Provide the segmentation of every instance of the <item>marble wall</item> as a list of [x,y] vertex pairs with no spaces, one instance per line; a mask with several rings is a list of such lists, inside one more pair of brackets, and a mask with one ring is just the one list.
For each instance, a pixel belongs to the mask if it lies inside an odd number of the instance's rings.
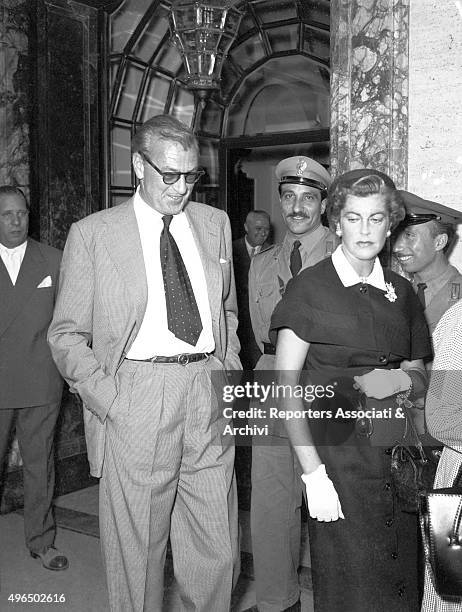
[[391,174],[398,186],[405,186],[406,182],[408,68],[407,53],[409,18],[408,0],[332,0],[331,5],[331,31],[338,34],[331,37],[331,167],[335,175],[353,168],[372,167]]
[[38,81],[36,94],[38,110],[35,170],[38,177],[38,195],[40,211],[40,235],[41,239],[59,248],[64,247],[70,225],[75,221],[101,208],[100,187],[101,179],[100,156],[100,141],[102,134],[99,128],[100,96],[104,91],[104,81],[99,78],[98,35],[98,15],[96,10],[84,4],[70,0],[41,0],[37,18]]
[[25,192],[29,193],[29,129],[30,85],[31,79],[29,63],[29,21],[28,0],[3,0],[0,4],[0,184],[14,184],[24,188]]
[[411,24],[409,36],[409,153],[408,169],[410,190],[415,190],[425,198],[436,200],[447,205],[462,209],[462,28],[462,2],[444,2],[444,11],[441,3],[434,0],[411,0]]
[[[408,189],[427,199],[439,202],[462,211],[462,1],[411,0],[409,43],[409,137],[408,160]],[[452,263],[462,270],[462,245],[460,239],[451,257]],[[459,237],[462,232],[459,225]]]
[[[100,58],[98,54],[100,17],[97,8],[71,0],[0,0],[0,183],[19,184],[31,198],[31,227],[33,236],[58,248],[63,248],[71,222],[101,208],[100,186],[102,182],[100,165],[101,117],[100,96],[104,91],[104,82],[100,73]],[[79,482],[78,474],[83,473],[83,480],[88,479],[88,471],[81,405],[77,397],[71,394],[65,386],[56,437],[58,484],[63,489],[75,488]],[[16,440],[13,440],[8,462],[10,471],[2,498],[2,509],[11,509],[21,503],[21,470],[14,470],[22,464]]]
[[[71,224],[102,207],[101,186],[100,143],[104,132],[100,125],[100,98],[104,91],[104,80],[100,75],[98,12],[96,8],[71,0],[37,0],[37,66],[38,78],[35,93],[37,111],[34,121],[36,139],[33,163],[40,219],[40,239],[62,250]],[[57,450],[59,460],[86,452],[81,401],[65,387],[57,433]]]

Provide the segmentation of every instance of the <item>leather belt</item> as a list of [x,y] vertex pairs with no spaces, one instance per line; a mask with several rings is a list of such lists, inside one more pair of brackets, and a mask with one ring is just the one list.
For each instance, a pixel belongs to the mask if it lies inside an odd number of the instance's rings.
[[263,353],[269,355],[275,355],[276,353],[276,347],[271,343],[263,342],[263,349],[264,347]]
[[199,353],[189,354],[185,353],[172,356],[161,356],[157,355],[147,359],[127,359],[127,360],[137,362],[166,363],[177,363],[184,366],[192,362],[196,362],[208,358],[209,353]]

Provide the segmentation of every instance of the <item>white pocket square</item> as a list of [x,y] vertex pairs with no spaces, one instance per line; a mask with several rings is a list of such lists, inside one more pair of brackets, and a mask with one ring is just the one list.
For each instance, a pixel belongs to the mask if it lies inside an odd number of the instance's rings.
[[52,280],[50,275],[49,275],[43,279],[37,287],[38,288],[42,288],[51,287],[52,285]]
[[220,258],[219,262],[222,263],[220,264],[228,263],[228,260]]

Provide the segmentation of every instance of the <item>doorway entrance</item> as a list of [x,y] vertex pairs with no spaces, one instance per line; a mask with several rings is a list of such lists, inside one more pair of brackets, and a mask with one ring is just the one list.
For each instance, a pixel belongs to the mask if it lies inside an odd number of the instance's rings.
[[329,130],[323,129],[292,133],[259,135],[252,137],[226,138],[220,142],[220,169],[221,201],[226,203],[226,209],[231,221],[232,236],[234,240],[244,235],[244,223],[248,211],[257,209],[264,210],[270,215],[272,226],[272,239],[275,243],[281,240],[285,232],[285,228],[279,213],[279,202],[277,182],[274,172],[275,167],[280,160],[291,156],[304,155],[311,157],[326,167],[329,165]]

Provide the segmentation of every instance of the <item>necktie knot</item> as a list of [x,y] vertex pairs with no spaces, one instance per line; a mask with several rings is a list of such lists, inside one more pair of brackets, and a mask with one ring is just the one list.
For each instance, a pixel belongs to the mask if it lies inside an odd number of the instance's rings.
[[162,219],[164,226],[165,229],[169,230],[169,227],[173,217],[173,215],[165,215],[161,217],[163,218]]

